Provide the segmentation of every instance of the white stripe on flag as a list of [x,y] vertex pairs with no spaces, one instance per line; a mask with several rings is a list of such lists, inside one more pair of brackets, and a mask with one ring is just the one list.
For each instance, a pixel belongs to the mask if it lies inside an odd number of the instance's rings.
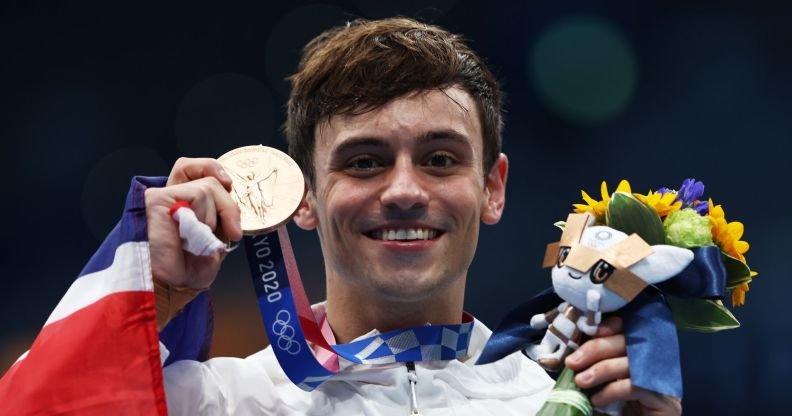
[[116,249],[113,263],[106,269],[85,275],[76,279],[54,310],[46,322],[44,326],[64,318],[78,310],[90,305],[104,297],[115,293],[129,291],[153,291],[148,242],[128,242],[121,245]]
[[15,364],[20,361],[27,357],[29,351],[30,350],[26,351],[18,358],[17,359],[14,364]]

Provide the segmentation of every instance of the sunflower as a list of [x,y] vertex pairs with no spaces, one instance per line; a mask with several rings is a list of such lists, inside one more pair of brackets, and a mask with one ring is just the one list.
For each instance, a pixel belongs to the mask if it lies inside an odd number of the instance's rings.
[[[582,197],[586,204],[573,204],[576,213],[592,213],[596,218],[598,223],[604,223],[605,219],[605,215],[610,201],[610,194],[606,183],[604,180],[601,185],[601,194],[602,200],[598,201],[588,195],[585,191],[581,190]],[[632,193],[630,183],[626,180],[621,180],[615,192]]]
[[[743,306],[745,302],[746,297],[746,293],[750,290],[749,286],[749,282],[744,282],[732,290],[732,305],[736,307],[739,306]],[[758,274],[752,270],[751,275],[752,277]]]
[[674,192],[664,192],[666,193],[649,191],[648,195],[634,194],[635,197],[656,211],[660,217],[663,218],[680,209],[682,205],[682,201],[675,201],[678,195]]
[[[721,205],[715,205],[710,197],[708,202],[709,206],[709,212],[708,217],[712,226],[712,231],[713,239],[721,248],[725,253],[739,260],[747,265],[744,253],[748,251],[751,246],[745,241],[740,240],[744,231],[744,225],[740,222],[727,222],[724,211]],[[746,293],[750,290],[749,285],[753,277],[759,273],[750,270],[750,277],[751,279],[735,287],[732,291],[732,302],[733,306],[741,306],[745,303]]]
[[709,202],[709,212],[708,217],[712,226],[712,231],[713,239],[721,248],[726,253],[746,264],[744,253],[748,251],[750,247],[749,243],[740,240],[744,232],[744,225],[740,222],[727,222],[725,218],[725,214],[721,205],[715,205],[710,197]]

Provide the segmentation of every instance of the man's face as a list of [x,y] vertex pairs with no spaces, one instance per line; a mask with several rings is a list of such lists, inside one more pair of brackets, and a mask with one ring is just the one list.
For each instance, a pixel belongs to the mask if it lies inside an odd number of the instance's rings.
[[454,287],[464,289],[464,280],[476,248],[480,222],[496,223],[502,213],[507,165],[503,155],[486,176],[482,165],[483,141],[477,106],[467,93],[457,88],[443,90],[431,90],[396,99],[376,110],[353,116],[336,116],[317,127],[314,160],[316,180],[296,218],[297,223],[304,228],[318,228],[330,284],[348,285],[361,293],[392,301],[417,301],[434,296]]

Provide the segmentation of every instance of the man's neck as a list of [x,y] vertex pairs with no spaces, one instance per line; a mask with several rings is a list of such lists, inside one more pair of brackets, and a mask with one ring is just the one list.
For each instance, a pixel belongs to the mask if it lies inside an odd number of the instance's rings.
[[326,309],[328,320],[338,343],[347,343],[376,329],[381,332],[424,325],[428,323],[435,324],[459,324],[462,319],[464,295],[464,280],[442,292],[442,296],[429,297],[414,302],[384,299],[363,291],[336,282],[332,285],[328,278],[328,285]]

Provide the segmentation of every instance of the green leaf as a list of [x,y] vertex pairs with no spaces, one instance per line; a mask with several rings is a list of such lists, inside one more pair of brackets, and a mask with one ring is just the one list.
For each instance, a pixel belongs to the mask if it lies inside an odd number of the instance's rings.
[[606,225],[623,232],[629,235],[633,233],[637,234],[646,242],[651,245],[661,244],[665,244],[665,237],[661,220],[657,213],[651,208],[628,193],[616,192],[611,196],[606,215]]
[[711,333],[739,327],[740,323],[728,309],[719,301],[696,299],[683,299],[672,297],[667,297],[668,302],[672,310],[677,329]]
[[558,228],[563,231],[565,229],[566,221],[558,221],[552,224]]
[[721,253],[727,276],[727,288],[732,289],[740,284],[752,281],[750,268],[738,259],[731,256],[723,252]]

